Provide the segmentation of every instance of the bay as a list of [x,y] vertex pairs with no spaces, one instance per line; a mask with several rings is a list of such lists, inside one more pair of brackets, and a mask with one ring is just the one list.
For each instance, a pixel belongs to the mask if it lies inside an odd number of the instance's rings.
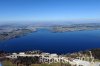
[[15,38],[13,39],[0,42],[0,50],[11,52],[16,52],[27,51],[36,50],[40,50],[45,52],[56,53],[60,54],[64,53],[68,53],[80,51],[85,50],[97,48],[100,48],[100,30],[85,31],[81,31],[67,32],[57,32],[55,33],[48,30],[41,29],[36,32],[31,33],[25,36],[19,37],[20,38]]

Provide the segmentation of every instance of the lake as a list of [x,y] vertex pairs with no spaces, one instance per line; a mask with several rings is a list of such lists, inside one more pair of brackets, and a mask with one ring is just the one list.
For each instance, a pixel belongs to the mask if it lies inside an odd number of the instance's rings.
[[40,50],[45,52],[56,53],[67,53],[79,51],[84,50],[96,48],[100,48],[100,30],[86,31],[79,31],[71,32],[67,32],[59,33],[61,32],[55,33],[54,33],[50,31],[41,29],[42,30],[39,30],[36,32],[31,33],[25,36],[23,36],[19,38],[15,38],[13,39],[0,42],[0,50],[2,50],[10,52],[14,52],[34,50]]

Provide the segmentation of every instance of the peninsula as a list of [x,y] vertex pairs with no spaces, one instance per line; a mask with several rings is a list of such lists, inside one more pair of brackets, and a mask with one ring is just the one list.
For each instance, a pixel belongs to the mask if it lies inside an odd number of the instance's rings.
[[33,24],[34,25],[20,26],[16,26],[12,25],[14,26],[10,25],[5,25],[7,26],[4,25],[0,26],[0,40],[7,40],[15,38],[26,35],[29,33],[35,32],[39,30],[37,29],[42,29],[40,28],[45,29],[46,29],[50,31],[55,33],[58,32],[66,32],[79,31],[93,30],[100,30],[100,23],[87,23],[83,24],[77,24],[63,25],[50,25],[48,26],[44,25],[40,26],[42,25],[37,26]]

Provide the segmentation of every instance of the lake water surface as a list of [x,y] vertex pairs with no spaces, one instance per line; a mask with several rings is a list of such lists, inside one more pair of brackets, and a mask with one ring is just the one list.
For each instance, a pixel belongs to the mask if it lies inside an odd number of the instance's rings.
[[100,30],[86,31],[78,31],[72,32],[54,33],[47,30],[39,30],[39,31],[31,33],[25,36],[22,36],[22,37],[9,40],[0,42],[0,50],[2,50],[12,52],[26,51],[31,50],[41,50],[46,52],[55,53],[66,53],[79,51],[84,50],[95,48],[100,48]]

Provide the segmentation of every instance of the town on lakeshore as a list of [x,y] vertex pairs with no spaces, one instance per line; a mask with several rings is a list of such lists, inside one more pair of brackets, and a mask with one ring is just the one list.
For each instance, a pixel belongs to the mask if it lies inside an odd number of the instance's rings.
[[55,53],[51,53],[43,52],[38,50],[32,51],[21,52],[17,53],[19,52],[15,53],[9,53],[1,51],[0,54],[0,61],[3,66],[100,66],[100,49],[91,49],[93,50],[82,51],[74,53],[63,54],[59,54],[61,55]]

